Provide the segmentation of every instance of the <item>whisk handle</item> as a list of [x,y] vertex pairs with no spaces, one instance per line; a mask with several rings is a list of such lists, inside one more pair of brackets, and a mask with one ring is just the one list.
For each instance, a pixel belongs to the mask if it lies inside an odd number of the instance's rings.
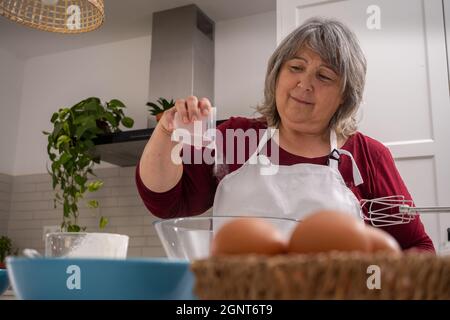
[[400,206],[400,212],[405,212],[409,213],[412,211],[416,211],[420,213],[433,213],[446,212],[450,212],[450,207],[414,207],[404,206]]

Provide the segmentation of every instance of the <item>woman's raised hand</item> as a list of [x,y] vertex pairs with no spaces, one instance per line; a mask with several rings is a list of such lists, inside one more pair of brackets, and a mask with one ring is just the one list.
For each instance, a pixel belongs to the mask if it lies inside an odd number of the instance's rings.
[[174,121],[176,112],[179,114],[179,118],[186,124],[192,123],[192,122],[200,119],[201,117],[206,116],[210,113],[212,108],[211,103],[208,98],[201,98],[200,100],[195,96],[190,96],[184,99],[177,99],[174,107],[170,109],[165,111],[159,122],[165,131],[172,133],[175,128]]

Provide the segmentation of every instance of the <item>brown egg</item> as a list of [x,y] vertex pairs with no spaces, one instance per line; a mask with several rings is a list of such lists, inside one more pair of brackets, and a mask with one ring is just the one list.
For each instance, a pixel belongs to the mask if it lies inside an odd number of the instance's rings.
[[391,253],[397,253],[395,254],[401,253],[401,249],[398,243],[395,238],[393,238],[390,234],[383,230],[367,225],[366,227],[366,231],[369,237],[371,245],[371,252],[385,251]]
[[250,254],[273,255],[284,253],[286,252],[286,243],[276,228],[268,222],[258,218],[237,218],[223,225],[214,236],[211,247],[211,255],[215,256],[219,255],[234,254]]
[[289,253],[314,253],[334,251],[353,251],[370,252],[370,242],[366,232],[366,228],[363,222],[355,217],[349,214],[331,210],[323,210],[312,214],[303,219],[295,229],[292,234],[288,246]]

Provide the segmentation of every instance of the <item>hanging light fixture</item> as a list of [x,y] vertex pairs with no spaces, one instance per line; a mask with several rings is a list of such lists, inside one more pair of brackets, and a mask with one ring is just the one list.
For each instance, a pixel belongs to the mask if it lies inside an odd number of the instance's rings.
[[104,4],[103,0],[0,0],[0,15],[14,21],[36,29],[52,32],[65,33],[79,33],[88,32],[97,29],[103,22],[105,18],[104,13]]

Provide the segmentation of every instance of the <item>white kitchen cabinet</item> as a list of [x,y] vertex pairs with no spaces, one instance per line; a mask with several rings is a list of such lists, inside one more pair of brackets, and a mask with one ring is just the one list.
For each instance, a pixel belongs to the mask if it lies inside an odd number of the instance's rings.
[[[450,29],[450,0],[343,0],[339,1],[309,0],[277,0],[277,38],[278,42],[307,19],[313,16],[335,17],[348,25],[356,34],[360,41],[368,62],[366,86],[362,108],[360,130],[364,133],[384,143],[391,149],[399,169],[415,200],[416,206],[450,206],[450,113],[448,64],[446,49],[445,18]],[[422,214],[422,220],[437,249],[442,252],[450,247],[447,237],[447,228],[450,228],[450,213]],[[450,30],[447,30],[447,41],[449,41]],[[444,10],[447,15],[444,19]]]
[[449,92],[450,90],[450,0],[444,0],[444,18],[445,28],[446,38],[447,58],[447,70],[448,74]]

